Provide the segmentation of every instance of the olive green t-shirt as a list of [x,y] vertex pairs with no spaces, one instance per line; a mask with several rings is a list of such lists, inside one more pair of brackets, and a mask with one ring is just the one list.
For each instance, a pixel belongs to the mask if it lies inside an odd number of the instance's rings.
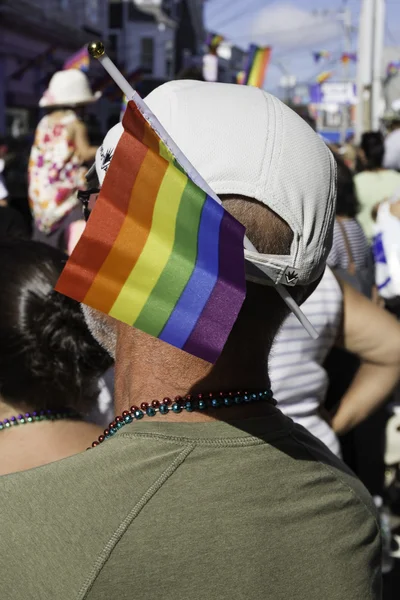
[[373,503],[359,481],[318,441],[271,406],[266,417],[231,423],[179,423],[158,418],[143,420],[126,426],[112,438],[94,449],[40,468],[0,477],[1,532],[0,537],[1,597],[8,600],[375,600],[380,598],[380,539]]

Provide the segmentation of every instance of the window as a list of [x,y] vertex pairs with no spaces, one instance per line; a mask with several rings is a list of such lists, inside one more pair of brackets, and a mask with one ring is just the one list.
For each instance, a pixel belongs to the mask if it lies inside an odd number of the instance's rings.
[[116,53],[117,51],[117,42],[118,38],[117,34],[110,34],[108,40],[109,38],[109,47],[111,52]]
[[174,45],[173,40],[167,40],[165,44],[165,61],[166,77],[168,78],[172,78],[173,76],[174,52]]
[[145,69],[153,71],[154,65],[154,39],[151,37],[145,37],[141,38],[140,45],[140,66]]
[[85,12],[86,20],[92,24],[97,24],[99,20],[99,0],[85,0],[84,7],[85,5]]
[[110,29],[122,29],[123,17],[123,8],[122,1],[118,3],[110,3],[109,8],[109,25]]

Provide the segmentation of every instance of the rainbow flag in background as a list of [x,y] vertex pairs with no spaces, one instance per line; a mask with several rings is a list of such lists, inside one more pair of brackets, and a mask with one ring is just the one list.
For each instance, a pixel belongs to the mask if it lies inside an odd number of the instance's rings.
[[244,85],[249,85],[261,88],[263,87],[267,69],[270,61],[272,50],[270,47],[259,47],[253,44],[249,48],[247,63],[244,74],[243,81],[240,83]]
[[220,45],[224,40],[224,36],[217,34],[210,33],[207,37],[206,41],[206,45],[210,52],[216,52],[216,51]]
[[70,69],[78,69],[86,72],[89,68],[90,64],[90,59],[87,47],[87,45],[80,50],[74,54],[68,59],[65,62],[63,66],[63,70]]
[[124,131],[116,147],[99,196],[83,234],[67,263],[56,287],[58,291],[167,342],[209,362],[215,362],[221,352],[240,310],[245,296],[244,229],[227,211],[189,178],[133,101],[129,101],[123,120]]
[[322,84],[323,83],[332,77],[333,73],[332,71],[322,71],[316,78],[316,80],[318,84]]

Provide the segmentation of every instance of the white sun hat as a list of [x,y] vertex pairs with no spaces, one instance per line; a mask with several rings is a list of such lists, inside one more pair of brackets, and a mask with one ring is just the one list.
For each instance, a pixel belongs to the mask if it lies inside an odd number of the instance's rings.
[[[284,220],[294,233],[289,255],[262,254],[245,249],[247,278],[264,284],[307,285],[317,280],[323,272],[331,246],[335,211],[336,189],[336,164],[332,154],[316,133],[293,111],[276,98],[264,91],[253,87],[185,80],[166,83],[155,90],[144,101],[186,157],[217,195],[224,194],[246,196],[264,204]],[[122,124],[118,124],[109,131],[96,155],[96,173],[101,184],[123,130]],[[301,321],[301,311],[286,294],[286,300]],[[255,265],[263,266],[262,273]]]
[[101,96],[101,92],[97,92],[93,95],[87,76],[81,70],[75,69],[66,69],[55,73],[51,79],[48,87],[39,102],[39,107],[74,106],[92,103],[96,101]]

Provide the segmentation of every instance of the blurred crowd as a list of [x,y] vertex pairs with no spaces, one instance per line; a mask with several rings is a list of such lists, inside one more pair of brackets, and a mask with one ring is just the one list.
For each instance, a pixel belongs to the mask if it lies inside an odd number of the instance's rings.
[[[44,111],[33,138],[22,146],[8,147],[6,140],[0,140],[0,276],[2,284],[0,299],[0,429],[12,428],[13,421],[44,421],[7,437],[0,432],[0,476],[24,471],[79,453],[100,436],[114,414],[114,380],[113,357],[92,337],[79,304],[53,290],[66,261],[81,237],[100,185],[85,176],[95,159],[105,168],[112,158],[94,143],[100,132],[90,132],[85,122],[85,108],[96,101],[84,72],[72,70],[55,73],[39,105]],[[393,115],[382,131],[365,132],[358,144],[352,137],[341,145],[330,145],[337,169],[337,199],[332,244],[325,270],[301,308],[320,336],[311,340],[294,314],[287,316],[274,339],[267,367],[278,409],[317,438],[358,476],[375,500],[384,533],[383,571],[389,573],[394,567],[400,512],[400,285],[400,116]],[[48,420],[53,421],[53,428],[45,427]]]

